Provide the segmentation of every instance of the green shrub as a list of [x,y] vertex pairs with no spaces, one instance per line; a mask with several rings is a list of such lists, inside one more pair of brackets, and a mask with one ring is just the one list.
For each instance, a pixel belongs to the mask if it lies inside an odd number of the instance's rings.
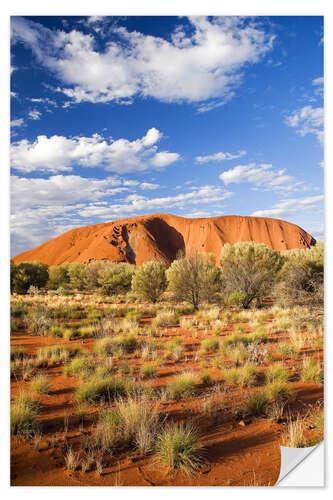
[[49,276],[48,269],[47,265],[37,261],[33,262],[22,262],[16,265],[11,260],[11,274],[10,278],[11,282],[11,291],[20,294],[26,294],[31,285],[39,289],[45,286]]
[[189,302],[196,310],[200,303],[204,301],[210,302],[214,300],[221,287],[221,270],[215,264],[208,254],[201,254],[195,253],[187,258],[181,258],[173,261],[171,265],[166,272],[168,283],[168,288],[173,294],[175,298],[181,301]]
[[124,263],[110,263],[101,268],[98,273],[98,282],[100,290],[103,295],[112,295],[116,294],[125,293],[129,291],[131,287],[132,278],[136,270],[135,266],[130,264]]
[[139,269],[138,267],[132,279],[132,291],[142,299],[155,303],[161,296],[167,287],[167,283],[165,271],[163,266],[160,262],[154,261],[144,263]]
[[54,266],[50,266],[49,269],[49,279],[47,283],[48,288],[55,290],[61,288],[65,289],[68,284],[69,286],[69,281],[70,279],[68,273],[68,264],[62,264],[64,265]]
[[285,260],[278,251],[272,249],[262,243],[248,242],[239,242],[233,245],[227,243],[223,246],[221,258],[222,280],[222,286],[227,294],[234,293],[243,294],[242,306],[247,309],[254,299],[260,304],[262,300],[270,291]]

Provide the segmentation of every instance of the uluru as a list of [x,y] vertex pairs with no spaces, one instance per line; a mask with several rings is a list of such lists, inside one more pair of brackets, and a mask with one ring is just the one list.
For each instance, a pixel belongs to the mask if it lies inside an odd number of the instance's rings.
[[302,249],[308,248],[316,243],[315,239],[300,227],[292,223],[277,219],[246,216],[222,216],[207,218],[186,218],[169,214],[153,214],[93,225],[86,226],[73,229],[31,250],[16,255],[13,259],[15,263],[26,261],[41,261],[48,265],[57,265],[67,262],[75,262],[86,263],[102,259],[117,262],[127,262],[139,265],[150,260],[159,260],[167,266],[174,260],[180,251],[186,254],[193,252],[213,252],[219,261],[222,248],[225,243],[233,244],[239,241],[253,241],[259,243],[263,243],[276,250],[281,251],[295,248]]

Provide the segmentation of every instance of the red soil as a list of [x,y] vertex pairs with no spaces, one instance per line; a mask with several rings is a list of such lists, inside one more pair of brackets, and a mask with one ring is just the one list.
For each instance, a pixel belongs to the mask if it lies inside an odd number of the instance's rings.
[[13,258],[14,262],[31,261],[37,260],[49,265],[57,265],[67,262],[75,262],[88,263],[92,261],[102,259],[118,262],[128,262],[138,265],[150,260],[160,260],[167,266],[175,259],[179,251],[184,251],[188,254],[194,251],[214,253],[219,261],[222,247],[226,243],[234,244],[239,241],[254,241],[258,243],[263,243],[276,250],[281,251],[296,248],[308,248],[315,243],[315,239],[299,227],[294,224],[277,219],[239,216],[224,216],[209,218],[190,219],[168,214],[155,214],[78,228],[67,232],[33,249],[17,255]]
[[[153,456],[142,456],[135,450],[104,458],[102,475],[97,475],[96,470],[71,472],[64,469],[64,454],[69,445],[78,450],[83,438],[88,438],[93,427],[92,418],[102,409],[98,405],[91,409],[90,417],[81,427],[76,412],[77,404],[74,391],[80,384],[79,379],[63,376],[62,365],[40,370],[50,376],[51,394],[39,396],[42,409],[38,418],[43,430],[42,440],[35,451],[31,440],[21,440],[14,436],[11,445],[11,485],[32,486],[173,486],[244,486],[275,485],[280,471],[280,448],[287,423],[287,417],[278,423],[265,419],[248,418],[244,421],[237,418],[235,410],[253,388],[225,387],[223,393],[223,409],[212,415],[201,413],[206,391],[204,386],[196,396],[180,400],[163,400],[158,403],[161,414],[171,416],[175,420],[192,420],[199,426],[201,433],[201,442],[204,448],[205,463],[193,477],[179,472],[170,473],[158,464]],[[148,382],[152,387],[164,386],[177,374],[188,370],[201,371],[199,361],[193,357],[202,339],[207,336],[207,332],[198,330],[194,338],[193,331],[175,327],[164,329],[158,340],[163,343],[177,336],[181,335],[185,349],[183,359],[175,363],[165,363],[159,369],[158,377]],[[300,368],[301,360],[289,359],[284,361],[291,376],[290,388],[295,396],[287,412],[300,413],[308,411],[309,406],[314,405],[323,398],[323,386],[311,383],[301,383],[293,374]],[[45,345],[68,344],[66,340],[47,337],[34,337],[23,331],[13,333],[10,344],[24,346],[29,354],[35,354],[38,348]],[[11,385],[11,397],[14,398],[21,389],[28,390],[31,382],[13,379]],[[70,341],[71,345],[78,343],[86,350],[92,351],[95,339]],[[286,332],[279,332],[268,339],[271,343],[287,340]],[[131,354],[125,358],[133,366],[138,369],[142,360]],[[221,370],[209,368],[217,383],[221,380]],[[220,340],[233,331],[233,326],[225,327]],[[262,371],[269,366],[270,361],[265,361]],[[322,360],[322,349],[315,353]],[[314,354],[306,348],[302,354]],[[56,435],[58,444],[50,444]],[[250,331],[249,324],[243,324],[246,331]],[[215,354],[207,354],[207,360]]]

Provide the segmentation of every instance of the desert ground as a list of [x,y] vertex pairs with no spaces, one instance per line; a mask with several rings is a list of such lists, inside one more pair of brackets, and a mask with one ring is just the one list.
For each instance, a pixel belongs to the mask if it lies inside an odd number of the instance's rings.
[[[117,303],[109,298],[86,292],[62,296],[12,294],[11,302],[11,485],[73,486],[88,485],[113,486],[164,486],[168,485],[267,486],[275,484],[280,472],[280,445],[301,447],[313,445],[323,439],[323,309],[306,304],[289,308],[266,303],[259,309],[240,310],[236,307],[202,305],[196,312],[191,305],[164,300],[157,303]],[[170,453],[179,443],[179,455]]]

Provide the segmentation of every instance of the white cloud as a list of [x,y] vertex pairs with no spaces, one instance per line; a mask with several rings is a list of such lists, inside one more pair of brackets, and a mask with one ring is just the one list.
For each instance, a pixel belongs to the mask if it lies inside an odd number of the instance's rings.
[[[117,176],[109,177],[103,180],[86,178],[73,175],[54,175],[47,179],[41,178],[21,178],[17,176],[12,176],[11,183],[11,210],[12,254],[34,247],[51,238],[74,227],[96,223],[96,219],[102,220],[112,220],[128,216],[142,215],[156,211],[164,211],[170,208],[177,208],[181,210],[193,206],[201,210],[200,205],[212,203],[216,206],[223,200],[228,198],[233,194],[220,187],[208,186],[193,189],[189,192],[167,197],[151,198],[133,192],[129,194],[131,187],[130,182]],[[149,183],[137,183],[131,188],[150,189],[158,185]]]
[[324,87],[324,78],[322,77],[318,77],[312,81],[312,85],[316,88],[314,90],[315,94],[322,96],[323,95]]
[[37,207],[44,205],[49,207],[56,206],[64,206],[68,204],[82,202],[88,200],[98,200],[107,196],[111,196],[120,192],[128,190],[128,188],[121,185],[121,179],[112,176],[102,180],[81,177],[76,175],[55,175],[46,179],[42,178],[21,178],[17,176],[11,176],[12,207],[14,211],[28,208]]
[[133,194],[129,195],[120,203],[102,207],[95,204],[86,207],[78,211],[79,215],[87,218],[92,217],[96,217],[104,219],[110,219],[119,218],[124,216],[143,214],[157,210],[164,210],[174,208],[183,209],[190,205],[197,205],[215,203],[227,199],[234,194],[219,187],[209,185],[196,188],[192,188],[192,191],[185,193],[181,193],[175,196],[162,197],[150,199],[143,195]]
[[292,191],[298,189],[301,187],[306,188],[302,182],[295,182],[295,179],[291,176],[285,173],[286,169],[274,170],[271,164],[261,164],[251,163],[246,165],[239,165],[220,174],[219,178],[227,185],[233,183],[249,183],[261,188],[275,190]]
[[151,128],[142,138],[131,141],[126,139],[110,140],[109,142],[99,135],[94,133],[91,137],[80,137],[68,138],[61,136],[48,137],[43,135],[37,137],[34,142],[30,142],[26,139],[13,143],[11,147],[11,155],[12,167],[18,170],[26,172],[39,171],[48,171],[52,172],[63,171],[71,171],[74,165],[78,165],[82,167],[100,167],[110,171],[121,173],[146,170],[150,168],[161,168],[176,162],[181,156],[177,153],[169,153],[168,151],[158,152],[155,143],[163,136],[156,128]]
[[274,36],[266,32],[252,18],[232,17],[217,17],[209,19],[205,17],[192,17],[176,28],[169,40],[135,31],[131,32],[112,23],[109,28],[110,40],[103,51],[98,50],[98,45],[92,33],[86,34],[77,30],[69,32],[59,30],[53,31],[35,22],[21,18],[12,17],[12,37],[14,42],[23,41],[33,52],[41,64],[53,72],[66,86],[58,89],[75,102],[107,102],[112,101],[131,103],[135,96],[150,97],[169,102],[183,101],[201,103],[210,99],[214,100],[211,104],[207,103],[200,111],[206,111],[224,103],[234,95],[234,87],[241,83],[243,67],[250,63],[255,64],[272,48]]
[[265,217],[273,217],[282,218],[287,217],[294,214],[302,214],[306,211],[313,210],[317,209],[319,202],[323,201],[325,195],[319,195],[303,198],[285,199],[280,201],[276,204],[270,209],[264,210],[260,210],[256,211],[251,214],[252,216]]
[[41,112],[40,112],[37,110],[33,110],[28,113],[29,118],[33,120],[39,120],[41,116]]
[[210,155],[206,155],[198,156],[195,158],[196,162],[201,163],[205,163],[213,161],[220,161],[237,159],[245,155],[247,151],[239,151],[239,153],[234,155],[228,152],[220,152]]
[[319,107],[315,108],[309,105],[302,108],[295,110],[291,113],[285,117],[285,121],[288,126],[295,128],[299,135],[304,136],[310,134],[316,135],[320,143],[324,142],[323,141],[324,131],[323,132],[324,122],[324,111],[323,107]]
[[146,182],[143,182],[140,184],[140,188],[143,190],[153,190],[157,189],[161,187],[159,184],[150,183]]
[[19,127],[23,126],[24,122],[25,121],[21,118],[15,120],[13,120],[10,122],[10,126],[13,127]]

